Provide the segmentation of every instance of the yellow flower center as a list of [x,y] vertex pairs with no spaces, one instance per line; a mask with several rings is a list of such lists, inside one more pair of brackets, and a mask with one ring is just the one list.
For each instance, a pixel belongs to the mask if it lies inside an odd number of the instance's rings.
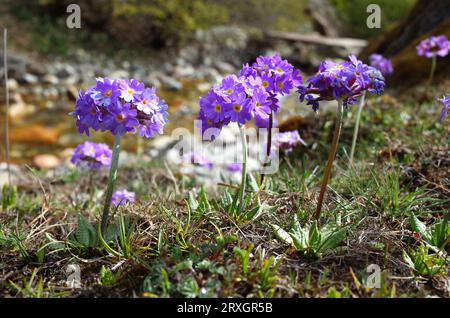
[[256,105],[257,109],[258,108],[261,106],[260,102],[257,102]]
[[279,82],[277,85],[279,89],[282,89],[284,87],[284,83],[283,82]]
[[267,81],[263,81],[262,84],[263,87],[267,88],[269,85],[269,83]]
[[121,112],[120,114],[116,115],[116,119],[119,123],[123,122],[125,118]]
[[235,91],[233,89],[229,89],[226,91],[228,95],[233,93]]
[[237,104],[236,103],[233,107],[234,111],[236,112],[240,112],[241,110],[241,105]]
[[220,104],[216,104],[214,109],[215,109],[216,112],[219,113],[221,112],[221,105]]
[[128,87],[127,92],[128,94],[133,95],[135,93],[133,89],[129,88]]
[[105,96],[108,97],[110,97],[112,95],[112,91],[110,90],[106,90],[105,92]]

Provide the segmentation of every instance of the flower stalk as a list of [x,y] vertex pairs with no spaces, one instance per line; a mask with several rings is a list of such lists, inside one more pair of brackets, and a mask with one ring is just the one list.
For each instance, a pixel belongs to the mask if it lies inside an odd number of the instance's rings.
[[336,154],[342,126],[343,114],[343,101],[338,98],[338,108],[336,117],[335,128],[331,147],[328,158],[327,164],[325,169],[319,197],[317,206],[314,218],[318,221],[320,220],[320,216],[324,198],[326,191],[328,182],[330,178],[332,168],[334,159]]
[[356,119],[353,136],[352,144],[350,154],[350,167],[353,163],[354,156],[356,145],[359,129],[361,115],[365,102],[366,92],[364,91],[361,96],[358,107]]
[[[7,170],[8,180],[8,186],[11,187],[12,183],[11,179],[10,156],[9,128],[9,107],[10,109],[9,100],[8,74],[7,48],[7,30],[5,27],[3,34],[4,45],[3,54],[4,59],[3,64],[4,77],[5,85],[5,102],[6,106],[5,113],[5,150]],[[11,189],[8,189],[9,193],[10,193]]]
[[435,56],[433,56],[432,59],[432,63],[429,77],[428,82],[428,88],[431,85],[433,80],[436,68],[437,61],[437,57]]
[[[273,119],[273,113],[271,110],[269,117],[268,137],[267,138],[266,156],[266,160],[265,165],[269,163],[271,151],[272,143],[272,139]],[[265,179],[265,174],[261,172],[260,186],[263,187],[264,177]]]
[[240,212],[242,212],[244,208],[244,201],[246,184],[247,174],[247,161],[248,147],[246,138],[243,126],[242,124],[238,124],[239,128],[242,146],[243,157],[242,158],[242,173],[240,190],[239,195]]
[[114,187],[117,177],[117,173],[119,157],[120,152],[121,134],[116,134],[113,149],[112,158],[109,175],[107,187],[105,200],[103,212],[101,222],[101,227],[102,233],[104,233],[108,224],[109,214]]

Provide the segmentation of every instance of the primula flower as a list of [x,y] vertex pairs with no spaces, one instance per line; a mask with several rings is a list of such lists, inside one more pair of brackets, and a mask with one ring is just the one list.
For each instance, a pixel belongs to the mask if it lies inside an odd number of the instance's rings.
[[234,173],[241,172],[242,170],[242,164],[240,163],[230,163],[232,164],[228,164],[226,168],[227,170],[228,171]]
[[432,58],[438,56],[443,57],[447,56],[450,50],[450,42],[444,34],[439,36],[432,36],[420,42],[420,43],[416,48],[419,56],[424,56],[428,58]]
[[145,88],[144,84],[136,80],[113,80],[106,78],[96,78],[96,85],[84,91],[80,92],[74,110],[71,115],[76,118],[76,124],[79,132],[89,135],[89,129],[105,131],[109,131],[115,135],[122,135],[126,133],[134,133],[138,132],[142,136],[150,138],[157,134],[162,134],[164,126],[167,122],[168,113],[166,112],[167,106],[164,101],[157,96],[155,88]]
[[293,130],[295,131],[282,132],[274,134],[272,141],[272,146],[271,153],[275,153],[278,149],[283,151],[287,153],[291,152],[292,150],[300,144],[306,145],[305,141],[301,138],[297,130]]
[[203,155],[200,153],[191,151],[187,153],[182,156],[182,160],[185,162],[189,162],[189,163],[205,167],[211,169],[213,168],[213,164],[211,160],[207,157]]
[[135,202],[135,193],[130,191],[127,191],[126,189],[122,189],[114,192],[114,194],[112,196],[112,203],[116,206],[122,206],[126,204],[126,203],[130,203]]
[[442,109],[440,119],[441,124],[445,119],[448,114],[450,114],[450,94],[444,96],[440,99],[438,100],[440,101],[442,105]]
[[385,84],[384,78],[380,71],[363,63],[354,56],[350,56],[348,61],[337,63],[330,61],[326,61],[322,62],[317,73],[308,79],[306,84],[298,86],[299,97],[302,102],[306,100],[307,104],[312,106],[314,111],[318,110],[320,101],[325,100],[342,100],[345,107],[354,104],[364,91],[380,94],[383,92]]
[[101,143],[97,143],[86,141],[75,148],[72,156],[70,161],[77,166],[82,167],[87,167],[91,169],[99,169],[103,167],[109,167],[111,164],[111,160],[112,152],[108,145]]
[[[238,75],[230,75],[224,78],[220,84],[215,86],[206,94],[200,98],[200,107],[199,118],[202,123],[202,135],[208,128],[216,128],[220,131],[221,128],[231,122],[236,122],[243,125],[254,118],[256,126],[265,128],[269,126],[270,114],[278,111],[280,107],[278,96],[289,94],[291,90],[302,82],[299,70],[294,70],[294,68],[288,61],[284,60],[277,54],[272,56],[261,56],[257,58],[255,63],[251,65],[245,64]],[[217,138],[217,133],[212,136]]]
[[369,56],[369,64],[373,67],[379,70],[383,76],[387,76],[392,74],[393,72],[393,67],[390,59],[385,58],[383,55],[379,54],[373,54]]

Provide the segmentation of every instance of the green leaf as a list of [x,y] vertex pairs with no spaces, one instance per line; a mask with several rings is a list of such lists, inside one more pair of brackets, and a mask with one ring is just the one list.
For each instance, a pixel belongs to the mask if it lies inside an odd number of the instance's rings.
[[448,244],[448,241],[450,237],[450,228],[447,216],[446,218],[445,218],[441,221],[436,223],[432,226],[430,230],[431,234],[431,239],[429,243],[434,246],[440,249],[443,249],[445,244]]
[[274,224],[269,224],[269,225],[273,230],[275,234],[276,237],[281,241],[287,245],[294,245],[294,243],[293,239],[290,234],[283,229],[279,226]]
[[419,233],[423,236],[425,240],[430,241],[431,239],[431,237],[427,229],[426,225],[417,218],[414,214],[415,213],[410,213],[410,217],[409,217],[411,225],[412,230]]
[[198,201],[196,200],[191,192],[189,192],[188,197],[188,205],[191,210],[192,211],[198,210],[197,209],[199,205]]
[[77,242],[83,246],[84,247],[94,247],[98,245],[98,237],[95,229],[92,224],[88,221],[88,219],[81,214],[79,214],[78,219],[78,224],[76,230],[75,228],[74,236]]
[[200,289],[197,282],[194,277],[190,276],[188,276],[179,283],[178,289],[181,294],[188,298],[193,298],[197,297],[200,291]]
[[333,249],[339,246],[342,241],[346,238],[347,231],[343,228],[344,229],[338,229],[333,232],[328,234],[328,236],[324,236],[323,241],[322,241],[320,246],[317,250],[318,253],[324,253]]
[[259,186],[256,180],[252,174],[250,173],[247,174],[246,185],[247,189],[252,192],[258,192],[259,190]]

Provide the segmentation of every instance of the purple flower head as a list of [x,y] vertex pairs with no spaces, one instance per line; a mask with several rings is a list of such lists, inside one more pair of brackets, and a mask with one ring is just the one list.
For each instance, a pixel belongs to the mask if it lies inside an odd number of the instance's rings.
[[362,93],[364,91],[381,94],[384,89],[385,81],[380,71],[363,63],[354,56],[350,56],[348,61],[338,63],[330,61],[326,61],[322,62],[317,73],[308,79],[306,84],[298,86],[299,97],[302,102],[306,100],[307,104],[312,106],[314,111],[318,110],[320,101],[325,100],[342,100],[345,106],[354,104]]
[[77,166],[82,167],[87,167],[91,169],[99,169],[103,167],[110,167],[111,163],[112,150],[105,144],[101,143],[97,143],[86,141],[75,148],[72,156],[70,161]]
[[250,100],[246,94],[242,92],[242,93],[234,93],[230,99],[230,102],[225,105],[225,115],[229,118],[231,122],[236,122],[242,124],[244,124],[251,119]]
[[442,105],[442,109],[440,119],[441,124],[445,119],[448,114],[450,114],[450,94],[444,96],[438,101],[440,101]]
[[297,130],[293,130],[295,131],[282,132],[278,133],[273,136],[272,143],[272,148],[271,152],[273,152],[277,150],[278,149],[283,151],[287,153],[292,151],[294,148],[300,144],[307,145],[304,141],[300,136]]
[[201,127],[202,135],[210,128],[214,128],[216,132],[203,139],[208,140],[215,138],[222,128],[224,126],[231,122],[236,122],[244,125],[245,123],[254,119],[255,123],[258,127],[268,127],[269,115],[273,112],[277,112],[280,108],[280,104],[278,96],[289,94],[293,88],[299,85],[302,81],[300,71],[295,69],[287,60],[283,60],[279,55],[271,56],[259,56],[252,65],[244,64],[238,76],[234,75],[230,75],[224,78],[220,84],[215,86],[206,94],[200,98],[200,110],[198,118],[202,123]]
[[272,111],[271,106],[271,101],[268,93],[261,89],[258,89],[254,91],[251,102],[252,111],[252,115],[254,116],[256,125],[261,128],[267,128],[269,125],[269,116]]
[[79,94],[74,111],[70,114],[76,118],[76,123],[79,132],[89,134],[90,129],[96,130],[109,131],[114,134],[136,133],[138,131],[140,135],[149,138],[153,137],[156,134],[161,134],[165,125],[168,121],[167,104],[156,95],[156,88],[145,88],[144,84],[136,80],[113,80],[106,78],[97,78],[96,85]]
[[128,132],[134,133],[139,122],[136,118],[137,116],[137,110],[132,108],[130,103],[126,103],[122,105],[119,101],[109,107],[109,113],[105,116],[103,130],[110,130],[114,135],[118,134],[122,135]]
[[144,84],[134,79],[130,79],[132,80],[125,80],[121,81],[119,86],[120,88],[121,98],[126,102],[132,102],[136,100],[139,95],[143,92],[145,88]]
[[202,166],[211,169],[213,168],[213,164],[211,160],[207,157],[200,153],[191,151],[183,155],[181,159],[185,162],[193,163],[191,164]]
[[383,76],[387,76],[392,74],[393,72],[393,67],[391,61],[380,54],[373,54],[369,56],[369,62],[371,66],[379,70]]
[[131,203],[135,202],[135,196],[136,196],[134,192],[128,191],[125,189],[122,189],[115,191],[112,196],[112,201],[113,205],[118,206],[122,206],[126,204],[127,203]]
[[226,168],[227,170],[228,171],[233,173],[237,173],[242,171],[242,164],[240,163],[230,163],[232,164],[228,164]]
[[432,58],[438,56],[443,57],[447,56],[450,50],[450,42],[444,34],[439,36],[432,36],[420,42],[420,43],[416,48],[419,56],[424,56],[428,58]]
[[94,99],[96,104],[100,106],[107,106],[115,102],[121,93],[118,86],[118,83],[108,78],[96,78],[96,85],[93,89],[90,96]]

